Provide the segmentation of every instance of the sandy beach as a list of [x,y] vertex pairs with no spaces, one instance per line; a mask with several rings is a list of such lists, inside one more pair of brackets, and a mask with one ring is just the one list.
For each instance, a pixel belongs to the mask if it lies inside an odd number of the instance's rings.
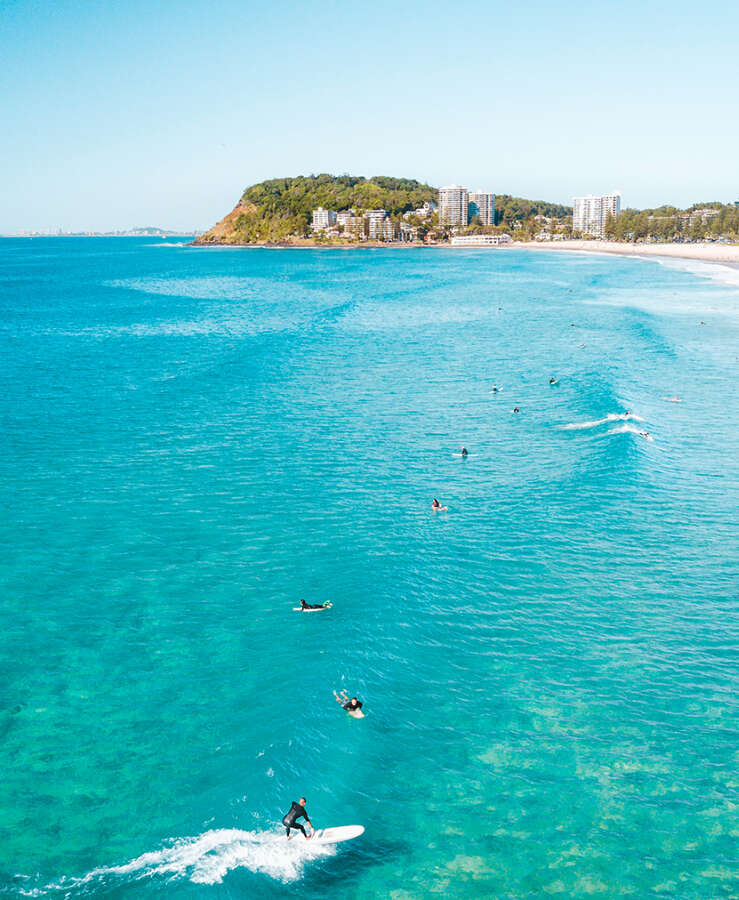
[[513,243],[510,247],[544,250],[582,251],[644,257],[645,256],[657,256],[692,259],[701,261],[739,264],[739,244],[732,245],[712,243],[704,243],[686,244],[678,243],[664,244],[628,243],[601,241],[570,240],[558,242],[529,242]]

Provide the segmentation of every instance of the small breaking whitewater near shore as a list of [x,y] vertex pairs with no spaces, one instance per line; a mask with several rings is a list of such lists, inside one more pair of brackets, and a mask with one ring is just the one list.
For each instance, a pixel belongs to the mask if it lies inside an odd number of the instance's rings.
[[177,839],[161,849],[145,853],[122,865],[97,868],[80,877],[65,877],[43,886],[28,886],[20,891],[23,896],[40,897],[62,894],[73,897],[78,893],[87,893],[90,889],[115,886],[160,877],[167,881],[186,879],[198,884],[219,884],[230,871],[239,868],[262,874],[284,883],[298,880],[310,861],[335,855],[336,845],[313,845],[301,837],[287,841],[284,835],[276,832],[256,832],[237,829],[219,829],[206,832],[196,837]]

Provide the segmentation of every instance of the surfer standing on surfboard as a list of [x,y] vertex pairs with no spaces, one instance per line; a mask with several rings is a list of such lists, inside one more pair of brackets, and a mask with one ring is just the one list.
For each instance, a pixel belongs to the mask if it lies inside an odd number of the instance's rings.
[[[305,809],[306,798],[301,797],[298,802],[292,801],[290,811],[283,817],[282,822],[286,828],[287,838],[289,841],[291,828],[300,831],[306,839],[310,839],[316,831],[310,820]],[[305,818],[306,822],[311,828],[311,836],[307,835],[304,826],[295,820],[302,817]]]

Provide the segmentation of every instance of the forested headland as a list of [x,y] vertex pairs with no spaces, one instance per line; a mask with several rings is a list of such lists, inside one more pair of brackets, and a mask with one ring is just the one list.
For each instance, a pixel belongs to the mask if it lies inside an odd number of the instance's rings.
[[322,174],[268,180],[247,188],[236,207],[226,218],[199,239],[198,243],[255,243],[288,241],[292,238],[306,238],[309,234],[312,210],[321,207],[338,211],[350,209],[385,209],[391,217],[419,207],[425,202],[438,200],[438,189],[414,180],[381,176],[369,178],[346,175],[336,176]]
[[[218,243],[245,244],[304,242],[312,239],[310,229],[312,211],[319,207],[339,211],[353,209],[359,212],[374,209],[384,209],[390,218],[399,221],[403,215],[421,207],[426,202],[438,202],[438,188],[409,179],[380,176],[368,178],[358,176],[321,174],[268,180],[247,188],[233,211],[196,241],[200,244]],[[534,201],[503,194],[496,196],[496,225],[484,227],[473,222],[467,231],[509,231],[515,235],[519,229],[523,238],[539,227],[537,217],[572,217],[572,207],[541,201]],[[439,241],[447,239],[451,230],[439,226],[438,215],[419,222],[411,216],[410,222],[418,226],[421,240],[427,236]]]

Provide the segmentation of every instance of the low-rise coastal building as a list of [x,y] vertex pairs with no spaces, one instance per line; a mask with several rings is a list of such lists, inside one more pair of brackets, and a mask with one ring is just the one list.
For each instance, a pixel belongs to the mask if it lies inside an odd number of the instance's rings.
[[426,201],[422,206],[414,210],[408,211],[403,214],[403,218],[407,220],[412,217],[420,219],[426,219],[431,217],[438,210],[438,204],[432,201]]
[[394,241],[396,238],[398,233],[396,224],[391,218],[386,218],[383,222],[381,235],[383,240],[388,241]]
[[366,220],[360,215],[348,215],[343,220],[343,230],[345,235],[358,239],[364,238],[366,231]]
[[472,234],[470,235],[455,235],[451,237],[451,245],[462,247],[478,247],[499,246],[509,244],[513,241],[509,234],[497,234],[493,235],[487,234]]
[[355,210],[344,210],[337,213],[336,218],[336,224],[339,226],[344,226],[352,219],[357,215]]
[[573,198],[573,231],[598,237],[603,237],[606,223],[609,216],[617,217],[620,213],[621,201],[621,195],[617,192],[606,195],[590,195]]
[[705,224],[712,219],[718,217],[720,213],[720,210],[709,208],[701,208],[692,211],[689,215],[689,220],[691,225],[699,222]]
[[417,240],[418,236],[418,228],[406,222],[401,222],[399,228],[399,237],[402,242],[412,242]]

